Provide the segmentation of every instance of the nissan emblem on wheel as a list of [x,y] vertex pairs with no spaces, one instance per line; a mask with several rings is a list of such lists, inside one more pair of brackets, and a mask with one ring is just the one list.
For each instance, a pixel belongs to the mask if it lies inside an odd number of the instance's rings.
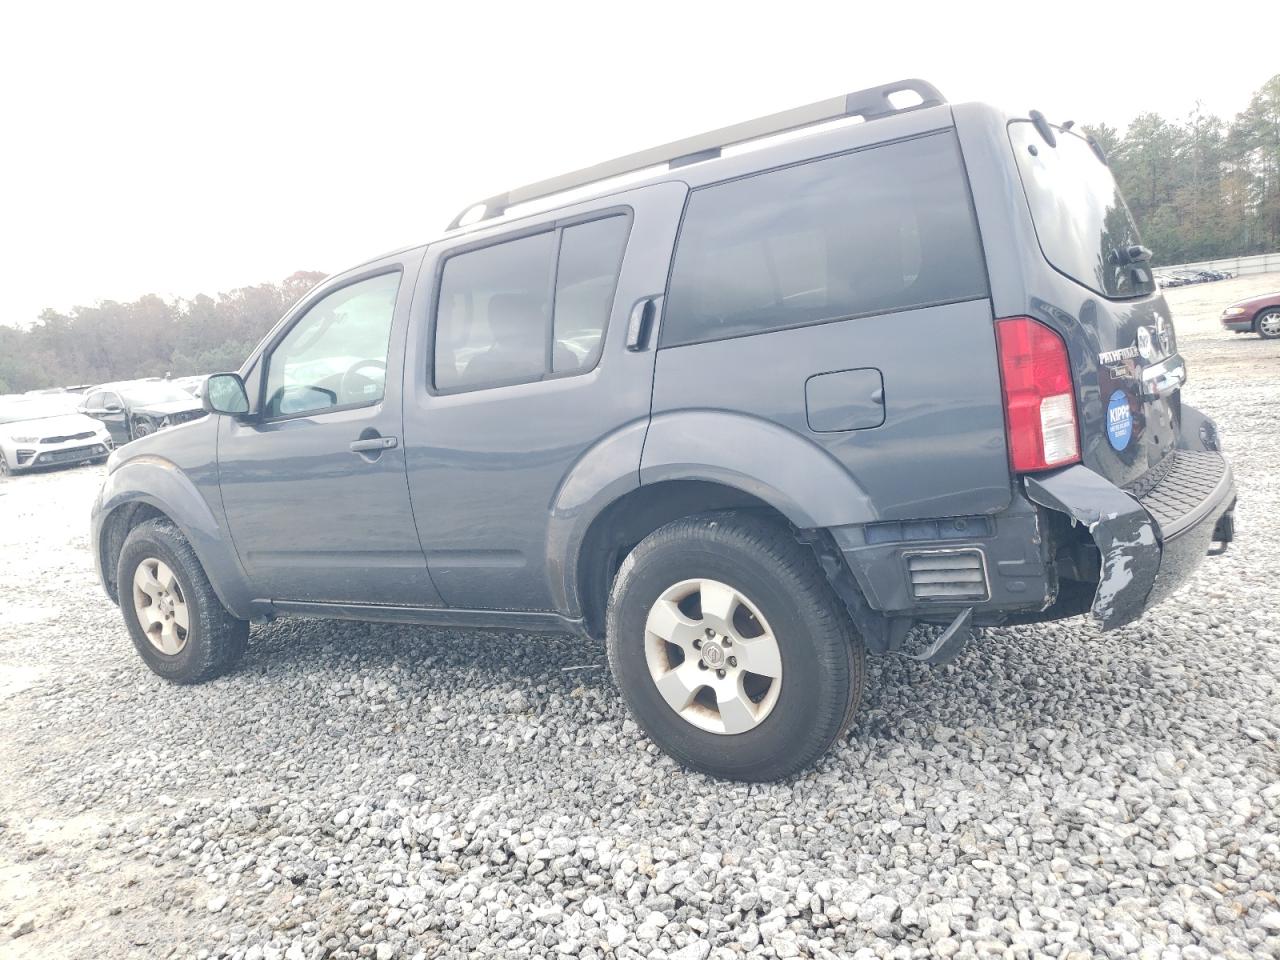
[[[1091,617],[1104,632],[1134,622],[1233,538],[1236,486],[1214,424],[1180,397],[1186,374],[1169,311],[1101,148],[1068,124],[977,103],[949,104],[930,83],[909,79],[754,119],[503,192],[468,207],[432,241],[368,261],[324,281],[289,311],[235,371],[209,377],[197,412],[118,384],[94,392],[84,410],[120,434],[91,517],[97,571],[145,664],[174,683],[200,683],[234,668],[255,620],[319,617],[575,634],[600,642],[631,714],[655,744],[686,767],[736,781],[776,781],[813,764],[851,724],[862,699],[868,654],[950,663],[988,626]],[[1242,306],[1230,324],[1280,336],[1280,310]]]

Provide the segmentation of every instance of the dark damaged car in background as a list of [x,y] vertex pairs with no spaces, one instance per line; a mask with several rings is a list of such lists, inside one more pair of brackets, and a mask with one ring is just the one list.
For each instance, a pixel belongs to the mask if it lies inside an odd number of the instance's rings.
[[171,426],[204,416],[202,402],[189,392],[170,382],[153,380],[137,380],[102,384],[87,390],[79,411],[101,422],[107,427],[115,444],[120,445]]

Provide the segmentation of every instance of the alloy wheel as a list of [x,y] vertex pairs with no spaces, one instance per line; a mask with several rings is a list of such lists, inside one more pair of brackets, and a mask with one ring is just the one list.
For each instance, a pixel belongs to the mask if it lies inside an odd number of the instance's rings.
[[1264,337],[1271,338],[1280,337],[1280,311],[1269,311],[1261,316],[1258,321],[1258,327],[1259,331]]
[[140,563],[134,572],[133,583],[134,608],[139,623],[152,646],[161,653],[172,656],[181,652],[186,645],[190,627],[190,613],[182,590],[172,570],[161,559],[149,558]]
[[776,705],[782,684],[782,666],[779,645],[769,625],[754,603],[738,590],[719,581],[693,578],[668,587],[651,607],[645,624],[645,657],[652,680],[668,706],[689,723],[707,732],[730,735],[748,732],[763,722]]

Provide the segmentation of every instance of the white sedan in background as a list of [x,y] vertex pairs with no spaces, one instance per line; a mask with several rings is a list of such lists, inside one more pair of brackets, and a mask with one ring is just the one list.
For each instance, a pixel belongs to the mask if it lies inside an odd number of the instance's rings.
[[0,476],[43,467],[104,461],[113,447],[106,426],[74,410],[80,398],[73,394],[47,394],[0,401]]

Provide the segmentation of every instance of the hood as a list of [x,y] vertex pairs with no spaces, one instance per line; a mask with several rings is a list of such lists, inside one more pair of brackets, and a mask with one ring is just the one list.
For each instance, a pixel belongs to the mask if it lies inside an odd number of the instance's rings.
[[201,401],[194,398],[184,400],[153,402],[146,402],[132,405],[131,409],[134,414],[144,414],[162,416],[178,413],[203,409]]
[[1234,302],[1228,305],[1227,309],[1234,307],[1257,308],[1280,305],[1280,291],[1277,291]]
[[73,413],[58,416],[0,424],[0,435],[12,437],[18,436],[42,438],[66,436],[89,432],[99,435],[107,431],[98,421],[82,414]]

